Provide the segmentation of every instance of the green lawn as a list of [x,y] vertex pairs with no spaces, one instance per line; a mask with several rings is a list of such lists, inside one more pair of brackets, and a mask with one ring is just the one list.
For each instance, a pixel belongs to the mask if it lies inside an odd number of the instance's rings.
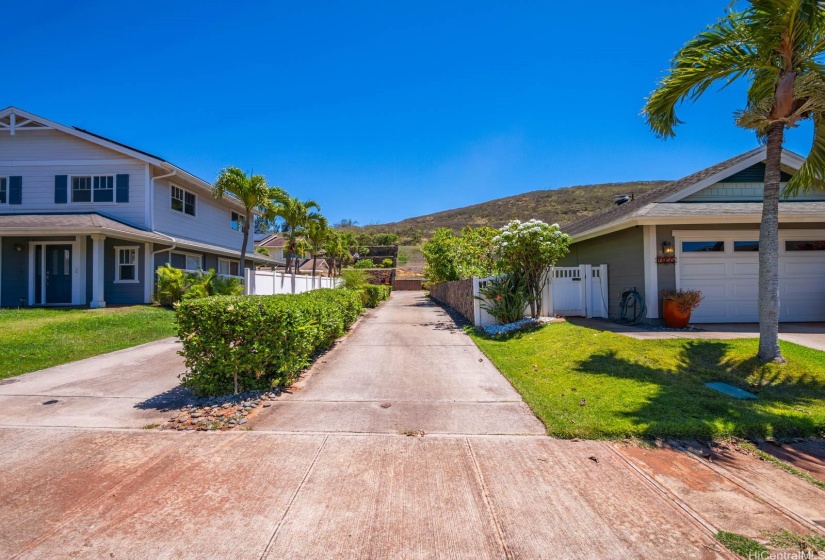
[[[686,438],[739,436],[750,437],[778,437],[821,435],[825,432],[825,353],[788,343],[782,343],[782,350],[789,363],[785,365],[760,365],[755,359],[758,341],[753,339],[719,341],[678,339],[645,341],[559,322],[500,339],[482,336],[477,332],[470,333],[476,343],[512,383],[532,409],[544,422],[550,435],[561,437],[608,438],[669,436]],[[703,386],[708,381],[723,381],[758,394],[758,400],[736,400]]]
[[55,309],[34,309],[0,310],[0,379],[61,364],[175,335],[176,331],[173,311],[164,308],[145,306],[90,310],[86,309],[59,310]]

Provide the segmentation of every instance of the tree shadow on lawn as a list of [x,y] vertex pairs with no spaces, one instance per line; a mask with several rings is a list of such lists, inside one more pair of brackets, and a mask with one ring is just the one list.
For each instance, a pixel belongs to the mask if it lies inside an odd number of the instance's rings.
[[[627,391],[625,402],[619,402],[624,409],[615,413],[632,421],[641,436],[701,437],[706,438],[733,436],[760,438],[767,437],[791,437],[821,435],[823,422],[817,422],[809,409],[813,405],[821,409],[825,400],[825,383],[808,372],[796,375],[776,364],[762,364],[755,358],[739,361],[729,356],[731,343],[719,341],[687,341],[674,369],[652,367],[621,356],[614,350],[593,354],[578,364],[577,370],[583,373],[630,380],[645,384],[656,384],[655,392],[646,391],[635,398]],[[703,383],[721,381],[756,394],[758,399],[739,400],[706,387]],[[615,395],[621,401],[624,395]]]

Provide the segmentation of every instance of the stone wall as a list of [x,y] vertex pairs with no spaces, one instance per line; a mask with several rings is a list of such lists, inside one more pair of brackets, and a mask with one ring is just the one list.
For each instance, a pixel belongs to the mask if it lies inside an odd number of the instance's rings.
[[394,283],[393,289],[397,291],[419,291],[423,289],[423,279],[396,279]]
[[474,314],[473,283],[472,279],[446,282],[430,286],[430,297],[438,302],[448,306],[454,309],[471,323],[474,323]]

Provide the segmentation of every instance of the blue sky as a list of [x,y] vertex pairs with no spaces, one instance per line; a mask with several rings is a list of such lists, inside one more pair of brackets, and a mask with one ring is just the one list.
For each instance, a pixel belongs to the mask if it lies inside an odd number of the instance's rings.
[[[639,114],[645,98],[667,67],[672,54],[689,38],[720,16],[729,0],[594,2],[242,2],[51,2],[11,0],[0,45],[6,61],[0,107],[13,105],[65,124],[83,127],[158,155],[211,182],[222,166],[233,165],[260,173],[298,197],[316,199],[332,221],[351,217],[362,224],[391,221],[533,190],[603,182],[677,178],[758,145],[752,133],[734,127],[732,112],[743,104],[743,87],[731,87],[683,108],[676,139],[663,142],[647,130]],[[804,126],[790,133],[787,148],[807,154],[811,130]]]

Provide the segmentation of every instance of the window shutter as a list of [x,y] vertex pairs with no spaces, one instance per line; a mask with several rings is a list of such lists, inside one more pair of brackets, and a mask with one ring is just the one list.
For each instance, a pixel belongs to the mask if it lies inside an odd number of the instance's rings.
[[9,186],[8,203],[18,205],[22,204],[22,176],[11,176],[9,179]]
[[55,187],[54,202],[57,204],[63,204],[67,203],[68,199],[68,175],[55,175]]
[[129,174],[117,174],[116,177],[116,203],[129,203]]

